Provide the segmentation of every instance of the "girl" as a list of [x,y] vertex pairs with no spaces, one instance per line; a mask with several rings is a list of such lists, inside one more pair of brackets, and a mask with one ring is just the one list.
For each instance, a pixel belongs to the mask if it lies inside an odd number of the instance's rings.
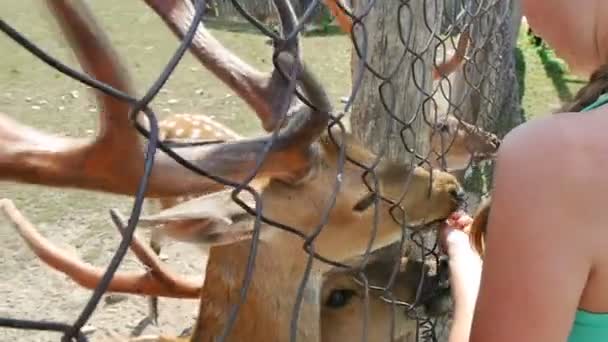
[[577,94],[577,99],[560,113],[532,120],[515,128],[505,138],[498,153],[483,261],[471,244],[467,233],[472,219],[465,215],[454,215],[442,232],[444,248],[449,256],[455,313],[449,342],[566,342],[608,342],[608,204],[605,199],[608,194],[608,94],[608,67],[603,64],[608,62],[608,22],[602,14],[608,15],[608,0],[522,0],[523,13],[534,31],[564,59],[575,73],[588,76],[593,73],[589,84]]

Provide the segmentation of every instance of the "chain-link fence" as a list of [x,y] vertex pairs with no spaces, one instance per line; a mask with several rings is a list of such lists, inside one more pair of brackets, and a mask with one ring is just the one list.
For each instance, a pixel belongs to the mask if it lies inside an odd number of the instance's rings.
[[[329,299],[322,303],[318,279],[336,272],[352,276],[362,289],[361,341],[368,341],[378,319],[370,313],[370,298],[381,300],[392,315],[383,336],[390,341],[445,341],[449,319],[449,289],[446,266],[433,228],[455,208],[434,208],[456,203],[473,212],[480,197],[490,192],[491,158],[500,137],[521,120],[513,54],[512,1],[491,0],[410,0],[392,1],[358,0],[351,3],[311,0],[296,22],[290,22],[291,9],[286,0],[275,0],[273,9],[280,14],[282,33],[277,34],[254,18],[240,0],[231,0],[232,8],[273,41],[273,63],[279,72],[271,77],[276,86],[269,101],[256,111],[270,135],[241,144],[223,145],[219,142],[203,146],[167,144],[159,139],[159,121],[150,105],[189,48],[205,43],[201,19],[207,7],[204,0],[195,0],[193,5],[188,1],[145,1],[157,13],[167,10],[163,19],[182,42],[156,82],[139,98],[79,72],[47,54],[1,19],[0,29],[12,39],[56,70],[130,106],[130,122],[147,141],[144,163],[128,223],[123,230],[123,240],[85,307],[73,323],[47,322],[0,318],[0,326],[63,332],[63,341],[88,340],[80,331],[92,315],[132,243],[146,193],[155,186],[152,168],[161,154],[197,174],[208,183],[221,184],[232,189],[231,198],[251,216],[247,256],[235,255],[229,265],[243,267],[242,281],[220,322],[219,341],[235,340],[234,329],[246,329],[243,320],[261,323],[247,334],[255,341],[270,336],[288,336],[291,341],[327,339],[310,318],[316,316],[323,331],[324,309],[338,312],[353,294],[347,291],[332,292]],[[299,22],[304,22],[322,6],[336,5],[353,43],[352,70],[352,89],[341,110],[331,110],[321,86],[310,80],[300,62]],[[262,316],[242,317],[255,311],[240,309],[254,304],[246,298],[260,294],[259,289],[248,291],[262,282],[280,287],[271,291],[293,297],[285,303],[284,298],[258,298],[255,302],[276,300],[279,304],[290,303],[289,318],[272,322]],[[307,257],[267,253],[268,246],[259,243],[265,233],[269,240],[297,238]],[[254,277],[258,253],[300,262],[270,274]],[[456,188],[446,191],[450,197],[445,200],[436,182],[447,182],[447,175],[438,169],[449,170],[468,191],[465,204]],[[312,209],[291,208],[306,214],[277,214],[281,195],[286,203],[306,204],[306,200],[291,197],[310,194]],[[199,320],[195,326],[193,340],[208,340],[204,318],[205,304],[201,304]],[[281,181],[261,191],[252,184],[258,173]],[[237,162],[221,154],[239,152],[245,169],[231,169]],[[168,8],[179,2],[184,15],[176,20]],[[402,329],[400,316],[416,322],[414,329]],[[419,211],[442,215],[413,221]],[[279,274],[291,267],[302,272],[288,277]],[[143,111],[147,125],[135,118]],[[239,198],[251,195],[253,206]],[[430,198],[421,200],[415,196],[429,192]],[[304,51],[303,63],[307,53],[327,53],[331,51]],[[286,284],[284,279],[296,277],[297,283]],[[205,59],[205,46],[197,51]],[[288,320],[289,326],[272,326]],[[216,156],[215,164],[204,162]],[[415,189],[425,183],[426,191]],[[352,139],[345,134],[350,126]],[[278,228],[283,235],[271,233]],[[222,161],[229,166],[216,167]],[[412,197],[421,203],[410,203]],[[314,217],[304,217],[312,211]]]

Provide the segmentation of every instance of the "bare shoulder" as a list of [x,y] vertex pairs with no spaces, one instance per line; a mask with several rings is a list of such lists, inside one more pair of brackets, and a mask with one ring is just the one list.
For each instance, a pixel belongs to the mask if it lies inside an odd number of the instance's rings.
[[[598,108],[597,110],[581,113],[562,113],[530,121],[516,128],[506,136],[500,147],[494,181],[493,205],[499,206],[510,216],[524,212],[529,219],[535,218],[541,232],[549,225],[554,233],[564,233],[552,235],[551,240],[558,239],[560,235],[568,238],[570,244],[575,237],[583,245],[590,247],[600,240],[608,239],[608,232],[605,228],[605,224],[608,220],[608,213],[605,208],[605,194],[608,190],[608,139],[606,139],[606,129],[608,125],[608,108]],[[586,232],[590,234],[572,234],[573,229],[579,232]]]
[[498,153],[498,158],[501,168],[511,169],[516,168],[524,175],[544,174],[547,178],[555,177],[564,180],[568,179],[572,180],[576,179],[583,180],[593,177],[600,176],[608,165],[608,142],[606,135],[608,124],[608,108],[599,108],[590,112],[578,113],[561,113],[531,120],[517,127],[506,135]]
[[[605,133],[608,126],[608,109],[600,109],[582,113],[564,113],[531,121],[516,128],[508,134],[500,148],[494,179],[492,207],[488,228],[488,264],[502,271],[491,278],[499,282],[510,278],[503,274],[508,262],[527,266],[514,269],[510,277],[519,279],[534,275],[535,283],[555,284],[559,277],[568,274],[569,282],[562,282],[559,287],[554,288],[553,298],[563,297],[567,294],[576,294],[570,299],[572,308],[580,306],[604,312],[608,309],[608,295],[604,294],[608,281],[608,255],[606,251],[608,212],[605,207],[605,194],[608,190],[608,140]],[[519,262],[515,262],[512,252],[512,246],[517,246]],[[546,308],[552,298],[548,298],[538,305]],[[587,278],[593,268],[593,277]],[[529,263],[533,257],[536,263]]]
[[[601,236],[608,239],[608,230],[604,229],[608,216],[604,203],[608,187],[608,139],[605,138],[608,125],[608,113],[604,109],[582,113],[564,113],[530,121],[516,128],[506,136],[500,148],[494,176],[493,207],[499,208],[508,216],[517,216],[522,213],[538,227],[533,229],[544,231],[548,225],[554,233],[563,232],[550,237],[557,240],[559,236],[580,238],[582,244],[594,243]],[[573,228],[580,232],[585,231],[591,234],[572,234]]]
[[[596,152],[581,151],[581,133],[592,121],[585,117],[588,113],[565,113],[530,121],[509,133],[500,146],[493,182],[492,205],[489,216],[484,267],[476,310],[476,314],[471,341],[545,341],[566,340],[572,321],[572,313],[581,305],[580,298],[588,294],[597,303],[599,291],[588,292],[588,279],[601,251],[598,234],[594,234],[608,217],[599,197],[603,194],[587,175],[598,172],[577,164],[586,158],[580,154],[590,156]],[[531,326],[530,321],[538,317],[544,318]],[[602,287],[606,281],[592,281]],[[507,283],[509,296],[503,296]]]
[[570,133],[564,129],[564,116],[560,117],[554,116],[534,119],[515,128],[507,134],[504,138],[497,155],[497,163],[503,177],[510,178],[517,175],[519,180],[523,181],[527,176],[532,177],[555,169],[556,165],[570,165],[575,157],[571,154],[563,152],[570,149]]

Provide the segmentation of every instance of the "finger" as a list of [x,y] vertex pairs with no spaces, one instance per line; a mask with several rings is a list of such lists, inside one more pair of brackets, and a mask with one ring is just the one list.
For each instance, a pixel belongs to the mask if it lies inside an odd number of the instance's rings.
[[466,213],[459,217],[458,221],[467,224],[471,223],[474,219],[469,215]]
[[467,227],[473,223],[473,218],[467,215],[467,216],[460,217],[456,223],[457,226],[461,229],[463,229]]
[[453,212],[448,216],[448,220],[452,220],[455,221],[459,219],[464,213],[465,215],[464,211],[460,210]]

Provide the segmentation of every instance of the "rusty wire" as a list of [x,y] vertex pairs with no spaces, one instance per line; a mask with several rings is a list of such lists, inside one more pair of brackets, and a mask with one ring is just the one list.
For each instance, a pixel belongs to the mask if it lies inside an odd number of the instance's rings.
[[[131,120],[139,132],[148,139],[144,173],[135,197],[129,222],[119,246],[100,283],[76,321],[71,324],[56,322],[39,322],[17,319],[0,319],[0,326],[24,329],[36,329],[63,332],[63,341],[87,341],[80,330],[91,316],[127,251],[140,215],[146,187],[157,148],[162,150],[186,168],[233,188],[233,199],[255,217],[251,248],[239,302],[234,305],[220,342],[227,338],[238,314],[239,305],[246,297],[253,270],[260,228],[262,223],[290,232],[302,238],[303,246],[309,257],[296,298],[291,324],[291,341],[295,341],[299,309],[302,302],[304,286],[310,274],[314,259],[351,272],[364,289],[366,310],[362,318],[363,332],[362,341],[367,341],[369,295],[381,297],[393,310],[389,340],[394,342],[395,314],[405,314],[418,322],[417,341],[439,341],[436,331],[437,318],[430,317],[420,310],[428,301],[447,292],[445,262],[438,249],[435,235],[423,230],[412,231],[405,219],[403,209],[395,203],[391,211],[393,218],[403,228],[394,256],[395,263],[386,284],[372,284],[366,276],[378,222],[378,203],[385,200],[377,190],[379,186],[375,168],[383,158],[395,158],[395,151],[411,164],[426,165],[433,157],[429,151],[419,147],[417,137],[423,129],[437,130],[437,123],[432,114],[439,112],[437,100],[445,101],[448,107],[443,109],[466,121],[493,132],[501,104],[496,101],[501,73],[498,62],[502,57],[500,47],[510,37],[507,31],[510,1],[492,0],[469,0],[453,1],[450,15],[441,10],[441,0],[412,1],[400,0],[397,13],[398,39],[384,44],[399,44],[402,52],[396,59],[400,62],[390,70],[372,65],[382,58],[371,54],[377,42],[369,39],[367,28],[378,15],[373,11],[381,5],[379,0],[361,0],[352,13],[344,9],[353,21],[352,43],[359,58],[358,67],[354,70],[352,91],[340,114],[332,113],[329,126],[338,126],[343,133],[346,114],[357,109],[362,83],[371,78],[378,79],[378,95],[376,119],[386,118],[387,123],[377,135],[382,137],[376,161],[367,166],[345,154],[345,146],[340,146],[339,165],[329,202],[333,204],[341,187],[341,174],[344,163],[353,163],[361,168],[363,180],[373,194],[374,220],[373,234],[360,264],[353,267],[315,253],[315,239],[327,223],[332,206],[325,207],[319,215],[321,219],[313,234],[307,236],[294,227],[265,218],[259,194],[248,185],[254,177],[276,137],[277,129],[246,182],[237,183],[209,174],[181,158],[178,151],[181,142],[159,141],[156,115],[148,106],[163,86],[191,44],[205,8],[205,0],[195,0],[195,16],[189,30],[164,70],[142,98],[134,98],[72,69],[44,52],[4,21],[0,19],[0,29],[16,42],[46,63],[66,75],[132,105]],[[444,79],[438,84],[429,83],[429,67],[421,74],[419,65],[437,65],[445,56],[445,51],[454,47],[454,37],[465,30],[469,28],[473,39],[463,67],[460,100],[453,98],[454,85],[450,79]],[[416,256],[434,269],[435,278],[430,278],[428,268],[422,267],[414,302],[399,300],[392,292],[401,263],[401,254],[406,247],[419,249]],[[278,35],[259,21],[241,5],[242,0],[231,0],[234,10],[278,45],[296,39],[303,26],[322,5],[320,0],[311,0],[301,16],[295,31]],[[255,198],[256,208],[250,208],[237,197],[241,191],[248,191]],[[150,121],[149,131],[138,124],[133,117],[142,110]],[[295,92],[295,69],[284,73],[290,80],[289,87]],[[289,104],[287,98],[282,101],[281,112],[285,121]],[[403,113],[403,102],[413,103],[414,112]],[[473,96],[478,100],[475,114],[471,116]],[[404,91],[402,82],[416,90]],[[441,158],[452,142],[447,141]],[[481,191],[483,195],[490,190],[487,186]],[[424,18],[415,23],[414,18]]]

